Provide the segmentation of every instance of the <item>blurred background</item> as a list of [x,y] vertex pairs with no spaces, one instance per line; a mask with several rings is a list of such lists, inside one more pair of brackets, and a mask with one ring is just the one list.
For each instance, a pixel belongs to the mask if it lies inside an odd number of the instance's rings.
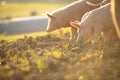
[[77,1],[75,0],[0,0],[0,20],[3,19],[9,19],[15,17],[27,16],[32,15],[40,15],[45,12],[48,12],[61,7],[66,5],[74,1]]
[[[4,34],[5,36],[8,35],[24,34],[25,33],[37,32],[46,31],[47,23],[48,23],[48,19],[46,15],[46,12],[51,12],[55,10],[65,6],[77,0],[0,0],[0,34]],[[1,35],[0,36],[1,38]]]

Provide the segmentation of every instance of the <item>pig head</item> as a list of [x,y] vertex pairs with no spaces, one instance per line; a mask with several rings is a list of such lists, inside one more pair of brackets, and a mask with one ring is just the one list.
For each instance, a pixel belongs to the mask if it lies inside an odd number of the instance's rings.
[[[93,36],[93,32],[95,32],[92,30],[94,29],[88,26],[82,27],[84,26],[80,23],[82,22],[78,22],[74,21],[75,22],[70,22],[71,26],[75,27],[77,30],[77,34],[78,32],[77,36],[77,40],[75,41],[79,42],[83,42],[88,40],[89,38]],[[86,14],[84,17],[87,16]]]
[[60,16],[56,15],[58,16],[54,16],[51,14],[47,13],[47,15],[49,18],[47,30],[47,32],[51,32],[55,30],[59,29],[63,27],[66,27],[67,23],[66,25],[67,22],[66,21],[62,21],[60,18]]

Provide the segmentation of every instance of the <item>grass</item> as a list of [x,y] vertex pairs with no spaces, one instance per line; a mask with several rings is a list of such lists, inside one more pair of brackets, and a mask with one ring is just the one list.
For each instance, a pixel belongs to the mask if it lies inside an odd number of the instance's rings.
[[29,16],[31,11],[36,10],[37,11],[37,15],[40,15],[47,12],[50,12],[61,7],[65,6],[65,4],[63,3],[31,3],[29,4],[25,3],[27,4],[21,3],[22,4],[17,4],[13,3],[15,4],[11,3],[13,4],[6,4],[2,6],[0,6],[0,19],[3,19],[9,16],[12,17],[18,17],[25,16]]

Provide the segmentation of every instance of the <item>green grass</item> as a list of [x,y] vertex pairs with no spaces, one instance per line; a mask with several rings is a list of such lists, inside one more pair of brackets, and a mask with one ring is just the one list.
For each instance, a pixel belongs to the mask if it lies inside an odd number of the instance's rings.
[[2,6],[0,6],[0,19],[3,19],[8,16],[14,17],[29,16],[31,11],[34,10],[38,11],[37,12],[37,15],[40,15],[47,12],[50,12],[61,7],[65,6],[65,4],[63,3],[37,3],[23,4],[15,4],[11,3],[13,4],[6,4]]

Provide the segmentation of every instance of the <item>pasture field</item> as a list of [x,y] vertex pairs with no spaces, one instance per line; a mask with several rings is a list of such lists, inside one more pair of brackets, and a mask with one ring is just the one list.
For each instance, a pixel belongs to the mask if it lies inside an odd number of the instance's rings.
[[[70,41],[69,38],[70,37],[69,33],[69,29],[63,29],[47,34],[49,33],[43,32],[26,34],[10,36],[6,36],[3,34],[0,35],[0,80],[120,80],[120,45],[116,44],[111,46],[107,45],[102,45],[103,41],[101,38],[96,46],[92,46],[88,43],[78,43],[74,41]],[[16,17],[17,14],[21,15],[23,13],[22,9],[20,12],[21,14],[18,13],[20,9],[15,12],[17,13],[14,12],[16,15],[12,14],[13,17]],[[53,9],[58,8],[56,7],[52,8],[48,11],[50,11]],[[5,6],[0,6],[0,7],[4,7]],[[1,11],[0,14],[2,14]],[[43,8],[45,7],[40,7]]]

